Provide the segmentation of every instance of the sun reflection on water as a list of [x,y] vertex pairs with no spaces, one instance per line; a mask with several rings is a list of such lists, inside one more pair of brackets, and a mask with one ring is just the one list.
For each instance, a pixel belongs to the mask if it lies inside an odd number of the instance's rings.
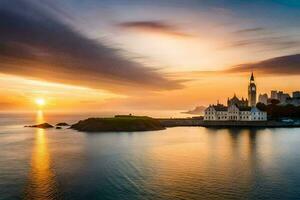
[[[56,193],[57,195],[56,186],[55,175],[51,167],[51,158],[50,153],[48,148],[48,144],[47,135],[44,129],[37,128],[35,132],[34,144],[31,162],[31,168],[29,178],[29,182],[27,186],[26,192],[25,199],[39,199],[43,200],[52,199],[56,199]],[[44,122],[44,118],[43,111],[39,110],[36,116],[36,123],[38,124]]]

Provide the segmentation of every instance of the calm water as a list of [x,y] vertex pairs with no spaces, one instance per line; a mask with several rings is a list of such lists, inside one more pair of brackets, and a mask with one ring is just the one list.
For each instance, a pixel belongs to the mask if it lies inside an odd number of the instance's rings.
[[0,199],[110,199],[114,200],[159,199],[300,199],[300,129],[273,129],[251,130],[208,129],[199,127],[181,127],[152,132],[86,134],[67,129],[59,130],[54,129],[50,130],[23,128],[23,125],[46,120],[52,123],[64,121],[71,123],[83,117],[67,115],[46,116],[41,113],[35,115],[0,115]]

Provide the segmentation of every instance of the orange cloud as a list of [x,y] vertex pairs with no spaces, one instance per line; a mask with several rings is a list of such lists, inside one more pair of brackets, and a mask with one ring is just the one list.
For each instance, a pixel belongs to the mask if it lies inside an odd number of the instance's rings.
[[262,74],[269,75],[288,75],[286,76],[295,75],[299,75],[300,73],[300,54],[296,54],[294,55],[290,55],[278,57],[273,58],[264,60],[259,62],[242,64],[229,68],[226,72],[236,73],[237,72],[246,72],[253,71],[258,72]]

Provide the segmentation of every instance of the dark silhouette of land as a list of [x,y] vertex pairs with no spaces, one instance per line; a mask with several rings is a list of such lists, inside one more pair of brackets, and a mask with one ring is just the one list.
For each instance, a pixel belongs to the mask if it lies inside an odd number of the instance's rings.
[[44,129],[49,128],[53,128],[54,126],[48,123],[41,123],[43,124],[32,125],[26,126],[24,127],[37,128],[43,128]]
[[69,124],[64,122],[59,122],[61,123],[57,123],[56,126],[71,126]]
[[143,116],[120,115],[110,118],[90,118],[83,120],[82,120],[77,123],[72,125],[70,128],[73,129],[80,131],[91,132],[107,132],[118,131],[116,132],[124,131],[128,132],[137,131],[144,131],[161,130],[166,128],[160,123],[160,121],[149,117]]

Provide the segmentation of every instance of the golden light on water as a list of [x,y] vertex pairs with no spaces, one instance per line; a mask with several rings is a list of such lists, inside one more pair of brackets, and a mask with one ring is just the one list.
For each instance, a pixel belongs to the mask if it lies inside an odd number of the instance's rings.
[[[29,177],[29,182],[28,187],[26,191],[26,199],[42,199],[40,200],[54,199],[56,192],[56,186],[55,175],[52,169],[51,164],[51,158],[48,146],[47,132],[43,129],[38,128],[35,132],[34,140],[34,144],[31,162],[31,169]],[[36,116],[36,123],[39,124],[45,122],[43,111],[39,110]]]
[[[38,110],[36,116],[36,123],[39,124],[44,123],[45,119],[44,118],[44,114],[42,110]],[[40,130],[39,128],[38,130]],[[41,130],[43,130],[42,128]]]

